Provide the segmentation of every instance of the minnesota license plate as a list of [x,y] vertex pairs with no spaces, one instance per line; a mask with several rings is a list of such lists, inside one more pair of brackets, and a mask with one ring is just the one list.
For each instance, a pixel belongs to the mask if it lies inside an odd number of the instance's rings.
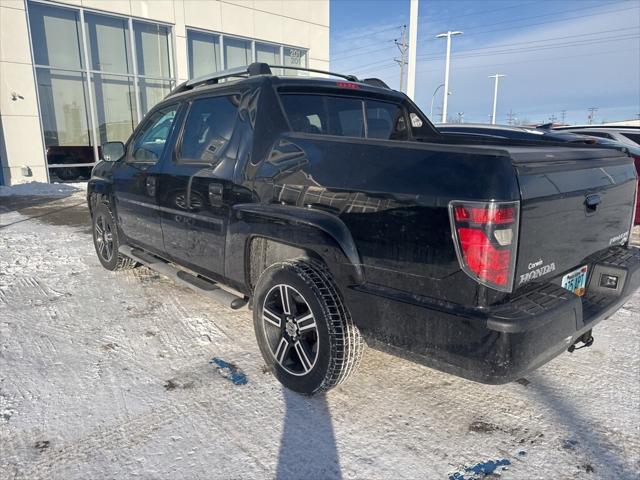
[[575,295],[580,296],[584,295],[586,288],[587,272],[588,268],[586,265],[582,267],[563,276],[561,286],[566,289],[574,293]]

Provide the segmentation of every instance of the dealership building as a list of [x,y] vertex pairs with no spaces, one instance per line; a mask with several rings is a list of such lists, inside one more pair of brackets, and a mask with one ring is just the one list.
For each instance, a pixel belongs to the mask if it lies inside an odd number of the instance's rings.
[[[275,65],[298,66],[329,70],[329,0],[69,0],[56,2],[41,0],[0,0],[0,184],[9,185],[33,181],[78,180],[99,157],[101,143],[126,139],[141,118],[177,84],[188,79],[258,61]],[[296,70],[285,70],[283,74],[296,75]]]

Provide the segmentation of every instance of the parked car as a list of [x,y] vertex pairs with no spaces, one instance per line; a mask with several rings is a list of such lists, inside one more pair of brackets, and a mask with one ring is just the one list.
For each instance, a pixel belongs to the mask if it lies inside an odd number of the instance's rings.
[[[640,179],[640,127],[584,126],[575,126],[571,127],[557,127],[554,131],[571,133],[598,138],[602,141],[615,141],[627,147],[634,160],[635,165],[638,176]],[[634,225],[640,225],[640,196],[636,197],[636,212],[634,221]]]
[[343,382],[355,370],[363,350],[362,334],[373,344],[453,374],[489,384],[514,381],[568,349],[593,343],[592,328],[619,308],[640,284],[640,250],[629,245],[636,177],[631,158],[618,149],[586,144],[548,145],[444,137],[406,95],[351,76],[327,78],[273,76],[267,64],[253,64],[246,69],[225,72],[184,83],[149,112],[125,145],[115,142],[102,145],[104,160],[95,166],[87,193],[98,260],[111,271],[143,264],[236,309],[248,302],[253,311],[254,331],[264,360],[284,386],[307,395],[327,390]]
[[[492,141],[492,139],[551,142],[588,143],[624,149],[628,151],[634,161],[638,177],[640,178],[640,147],[630,137],[628,138],[617,132],[612,132],[618,134],[615,138],[608,133],[599,135],[606,132],[596,131],[595,136],[592,129],[585,128],[569,129],[551,129],[551,125],[542,125],[536,128],[514,126],[479,124],[445,124],[438,126],[438,130],[445,135],[457,135],[474,136],[478,138],[487,137]],[[634,225],[640,224],[640,196],[636,196],[636,211],[634,221]],[[620,136],[624,140],[620,142]]]
[[578,126],[569,126],[555,127],[553,131],[560,132],[570,132],[583,135],[588,135],[617,141],[624,144],[640,148],[640,127],[628,126],[627,127],[587,125],[580,125]]
[[436,127],[441,133],[449,135],[458,135],[488,137],[492,137],[496,139],[527,141],[535,141],[581,143],[598,143],[593,137],[571,133],[552,130],[545,128],[539,128],[505,125],[481,124],[466,123],[464,124],[440,124]]

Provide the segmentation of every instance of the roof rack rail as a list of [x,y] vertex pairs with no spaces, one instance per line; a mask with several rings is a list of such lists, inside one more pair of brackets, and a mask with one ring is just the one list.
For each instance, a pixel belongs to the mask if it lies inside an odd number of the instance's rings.
[[249,69],[253,64],[248,67],[239,67],[201,76],[182,83],[171,91],[168,96],[175,95],[194,88],[197,86],[211,84],[217,84],[220,80],[235,77],[244,77],[249,75]]
[[290,66],[278,65],[274,65],[269,68],[278,69],[303,71],[315,73],[319,73],[341,78],[343,78],[351,82],[359,82],[358,78],[354,75],[347,74],[343,74],[327,71],[316,69],[302,67]]
[[[182,83],[170,92],[168,96],[175,95],[194,88],[198,86],[216,84],[221,80],[236,77],[250,77],[260,75],[272,75],[272,69],[290,70],[303,71],[328,75],[341,78],[351,82],[361,82],[355,75],[343,74],[316,69],[292,66],[276,65],[271,66],[265,63],[255,62],[247,66],[234,68],[195,78]],[[376,78],[369,78],[362,81],[362,82],[376,87],[389,88],[384,82]]]

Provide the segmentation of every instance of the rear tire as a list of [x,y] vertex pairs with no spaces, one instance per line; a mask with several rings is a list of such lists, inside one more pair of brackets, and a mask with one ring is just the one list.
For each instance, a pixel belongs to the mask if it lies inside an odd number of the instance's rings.
[[95,249],[99,260],[103,267],[112,271],[124,270],[134,268],[138,265],[136,261],[119,253],[119,249],[120,243],[115,219],[108,205],[104,203],[99,203],[95,207],[92,213],[93,240]]
[[299,393],[310,395],[326,391],[342,383],[356,370],[362,355],[364,343],[360,334],[343,302],[328,270],[319,263],[304,259],[297,259],[272,265],[261,274],[254,291],[254,325],[257,341],[266,364],[284,386]]

